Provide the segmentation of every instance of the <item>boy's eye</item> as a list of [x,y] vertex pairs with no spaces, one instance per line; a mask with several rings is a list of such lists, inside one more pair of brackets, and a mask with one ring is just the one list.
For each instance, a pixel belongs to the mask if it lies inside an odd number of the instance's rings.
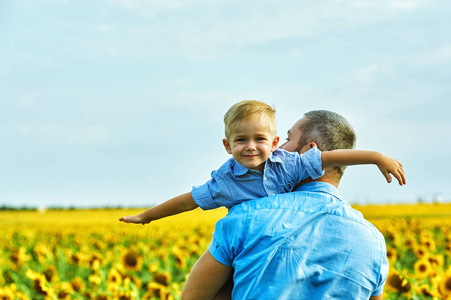
[[245,142],[245,139],[243,138],[238,138],[240,139],[236,139],[236,142]]
[[266,139],[262,137],[259,137],[255,140],[259,141],[263,141],[266,140]]

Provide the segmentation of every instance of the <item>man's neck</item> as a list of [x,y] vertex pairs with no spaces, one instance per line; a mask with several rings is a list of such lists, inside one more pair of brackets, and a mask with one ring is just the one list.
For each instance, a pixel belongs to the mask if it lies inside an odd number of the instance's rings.
[[306,183],[313,182],[323,182],[328,183],[338,188],[338,187],[340,180],[336,178],[336,176],[329,175],[327,171],[326,172],[326,173],[318,179],[314,180],[312,178],[308,178],[301,181],[297,186],[298,187]]

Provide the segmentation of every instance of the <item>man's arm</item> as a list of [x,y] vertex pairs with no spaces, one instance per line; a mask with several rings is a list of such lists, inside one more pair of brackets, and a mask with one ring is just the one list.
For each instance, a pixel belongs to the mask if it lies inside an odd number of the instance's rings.
[[217,299],[216,297],[221,289],[229,279],[232,273],[232,268],[218,262],[211,254],[208,249],[199,259],[195,264],[188,277],[182,291],[181,300],[206,300]]
[[321,153],[321,157],[323,168],[326,168],[336,166],[343,166],[363,164],[376,164],[384,176],[389,184],[392,180],[390,173],[397,179],[400,185],[406,184],[405,176],[402,164],[395,159],[375,151],[371,151],[347,149],[338,149],[340,150],[325,151]]
[[383,294],[379,294],[381,295],[375,296],[370,297],[370,300],[382,300],[383,298]]
[[152,221],[169,216],[177,214],[194,209],[198,207],[197,203],[194,200],[190,192],[178,196],[171,199],[167,201],[149,209],[137,215],[122,217],[118,220],[128,223],[142,223],[143,225]]

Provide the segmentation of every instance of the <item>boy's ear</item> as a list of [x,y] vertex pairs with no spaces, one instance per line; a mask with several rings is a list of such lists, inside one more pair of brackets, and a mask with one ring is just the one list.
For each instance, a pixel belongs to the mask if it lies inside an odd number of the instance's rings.
[[275,136],[272,142],[271,151],[272,152],[274,152],[278,147],[278,145],[280,138],[279,136]]
[[231,146],[228,140],[227,139],[223,139],[223,144],[225,148],[228,153],[228,154],[232,154]]

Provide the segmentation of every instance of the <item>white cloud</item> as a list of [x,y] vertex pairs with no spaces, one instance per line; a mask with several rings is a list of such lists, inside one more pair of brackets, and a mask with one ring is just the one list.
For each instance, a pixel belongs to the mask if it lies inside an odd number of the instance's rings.
[[416,65],[429,68],[433,66],[442,65],[451,62],[451,45],[444,45],[444,46],[419,53],[417,53],[406,58],[407,61]]
[[449,46],[445,46],[433,51],[430,55],[430,57],[432,60],[432,61],[437,63],[450,62],[451,60],[451,45]]
[[[319,35],[337,24],[337,21],[344,24],[378,21],[386,15],[392,15],[400,12],[416,10],[427,4],[421,0],[393,0],[387,1],[365,0],[334,0],[306,5],[297,1],[288,1],[281,5],[277,3],[252,1],[242,5],[242,10],[235,9],[239,3],[235,0],[212,2],[204,0],[140,0],[136,1],[118,0],[106,0],[106,4],[137,15],[134,22],[124,22],[119,18],[108,21],[103,19],[99,24],[93,22],[81,25],[82,32],[87,32],[71,39],[62,46],[63,50],[72,56],[92,52],[98,55],[110,57],[126,56],[132,58],[141,59],[155,55],[188,57],[188,59],[206,61],[218,61],[220,57],[241,50],[246,46],[265,45],[283,40],[296,40]],[[229,15],[223,11],[230,11]],[[116,40],[119,35],[121,40]]]
[[77,144],[102,144],[107,142],[111,139],[112,134],[108,129],[102,126],[98,126],[94,125],[90,126],[74,127],[63,126],[63,125],[48,124],[43,126],[39,129],[39,134],[46,137],[72,145]]
[[25,124],[21,125],[19,129],[20,133],[27,135],[31,133],[32,131],[31,127],[29,125]]
[[[107,3],[124,8],[137,13],[142,14],[149,16],[155,16],[158,12],[166,10],[179,10],[198,5],[203,6],[210,6],[212,2],[205,0],[138,0],[134,1],[122,0],[107,0]],[[224,2],[222,0],[221,4]]]
[[355,70],[348,74],[341,77],[341,81],[345,84],[353,87],[354,89],[362,91],[364,90],[374,83],[374,81],[380,77],[385,77],[391,75],[393,71],[391,67],[387,65],[372,64],[365,66]]
[[392,11],[402,11],[420,9],[426,5],[431,3],[431,1],[428,2],[423,0],[390,0],[386,1],[372,0],[331,0],[330,2],[345,8],[354,8],[363,10],[380,11]]
[[31,94],[30,94],[23,96],[19,101],[19,106],[22,108],[31,108],[35,107],[35,96]]

